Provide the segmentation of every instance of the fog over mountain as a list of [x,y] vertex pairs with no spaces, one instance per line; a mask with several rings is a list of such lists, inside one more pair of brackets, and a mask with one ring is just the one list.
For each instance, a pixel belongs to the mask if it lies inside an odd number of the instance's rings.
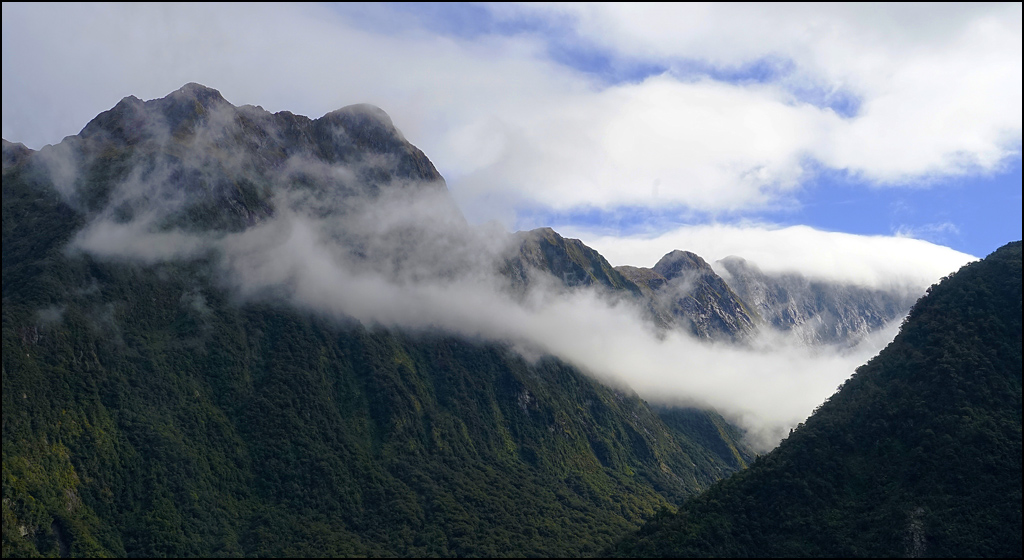
[[[31,155],[34,167],[85,220],[66,251],[87,253],[98,258],[144,264],[199,259],[214,263],[219,283],[241,301],[284,301],[315,314],[374,326],[424,332],[438,330],[476,339],[506,342],[531,359],[552,354],[615,386],[632,388],[648,401],[714,408],[747,430],[758,448],[769,448],[847,378],[857,366],[888,343],[911,300],[905,285],[868,320],[824,335],[808,322],[827,321],[830,303],[807,307],[807,293],[829,289],[830,284],[808,282],[798,275],[772,277],[739,274],[736,260],[713,265],[729,272],[721,277],[698,255],[687,256],[732,304],[714,312],[723,326],[709,328],[698,319],[708,297],[679,269],[674,252],[652,270],[671,285],[675,295],[645,299],[653,284],[634,271],[619,272],[583,243],[548,232],[511,235],[496,228],[469,226],[447,193],[444,182],[425,155],[407,143],[384,112],[372,106],[350,106],[313,120],[286,112],[272,114],[259,107],[231,105],[215,90],[192,83],[164,98],[145,102],[129,96],[88,124],[81,133]],[[29,157],[21,147],[4,142],[4,165]],[[749,299],[746,309],[735,294]]]
[[772,452],[759,457],[752,466],[685,502],[676,513],[663,513],[620,542],[611,555],[634,557],[1019,557],[1021,553],[1021,241],[1010,242],[980,261],[970,263],[934,286],[913,307],[894,342],[864,365]]

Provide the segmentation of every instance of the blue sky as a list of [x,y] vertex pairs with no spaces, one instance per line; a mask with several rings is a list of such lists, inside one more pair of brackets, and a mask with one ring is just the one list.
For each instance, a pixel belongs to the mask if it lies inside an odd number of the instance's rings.
[[[614,265],[651,266],[672,249],[691,250],[712,263],[731,254],[746,258],[764,269],[917,294],[963,264],[1021,236],[1021,4],[315,4],[2,4],[2,137],[38,149],[78,133],[90,120],[130,94],[143,99],[161,98],[193,81],[218,89],[230,103],[317,117],[350,104],[370,103],[383,108],[408,140],[424,151],[448,182],[449,191],[471,223],[497,221],[509,230],[549,226],[598,250]],[[685,336],[656,339],[621,306],[609,307],[584,293],[552,299],[548,307],[528,312],[475,285],[414,286],[352,276],[338,261],[308,266],[323,253],[313,235],[290,235],[268,228],[267,251],[252,251],[256,261],[238,270],[239,281],[265,282],[315,270],[317,300],[296,303],[390,325],[441,326],[472,335],[528,342],[610,379],[622,379],[647,398],[682,398],[716,407],[749,428],[793,425],[896,332],[887,330],[846,357],[808,352],[785,343],[767,354],[691,343]],[[119,238],[146,259],[176,250],[164,232],[125,229]],[[123,253],[113,236],[96,235],[88,249],[99,256]]]
[[[878,253],[879,262],[908,262],[909,256],[936,255],[932,277],[968,255],[983,256],[1021,234],[1021,5],[622,5],[410,4],[256,5],[242,12],[225,6],[135,5],[43,5],[3,4],[3,136],[37,148],[79,131],[91,118],[126,96],[161,97],[192,80],[219,89],[230,102],[317,116],[347,104],[369,102],[385,109],[403,133],[429,156],[447,180],[452,193],[471,222],[497,220],[510,229],[550,226],[583,239],[622,264],[651,265],[649,256],[698,243],[710,261],[764,237],[766,231],[787,232],[778,262],[797,262],[784,253],[811,255],[828,247],[835,234],[851,234]],[[736,237],[720,247],[688,232],[719,225]],[[670,242],[681,246],[652,246],[634,254],[615,249]]]
[[749,220],[783,226],[805,225],[823,230],[873,236],[901,235],[925,240],[981,257],[1010,241],[1021,237],[1021,188],[1022,180],[1020,161],[1003,171],[980,176],[949,178],[938,184],[915,188],[877,188],[835,173],[819,176],[783,207],[733,215],[718,216],[677,207],[663,208],[630,207],[607,210],[592,208],[558,211],[535,207],[524,207],[517,217],[516,229],[528,229],[553,224],[562,224],[605,233],[639,234],[656,229],[664,230],[682,225]]
[[[667,207],[623,206],[608,209],[585,206],[561,211],[527,204],[520,207],[513,226],[523,229],[561,224],[611,233],[630,234],[661,230],[686,224],[751,220],[783,226],[806,225],[819,229],[865,235],[901,235],[919,238],[977,256],[984,256],[1008,241],[1022,238],[1021,161],[1018,153],[1017,158],[1009,158],[993,170],[956,176],[923,177],[897,185],[882,187],[841,171],[823,169],[785,200],[758,211],[714,213],[695,211],[684,206]],[[619,57],[613,51],[577,36],[571,19],[564,17],[544,18],[529,14],[501,20],[485,6],[476,4],[429,3],[395,4],[394,10],[411,16],[416,23],[441,35],[471,39],[494,34],[508,36],[527,34],[540,37],[550,58],[560,64],[591,75],[608,85],[639,82],[649,77],[669,73],[683,80],[707,78],[733,84],[780,82],[795,71],[793,62],[784,58],[767,56],[735,65],[716,65],[694,58],[659,60]],[[842,117],[856,117],[861,101],[854,92],[813,87],[790,87],[797,100],[832,109]]]

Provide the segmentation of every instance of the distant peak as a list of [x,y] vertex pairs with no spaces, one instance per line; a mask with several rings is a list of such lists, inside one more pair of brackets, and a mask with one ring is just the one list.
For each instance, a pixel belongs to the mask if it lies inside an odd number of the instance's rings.
[[144,102],[134,95],[130,95],[121,99],[115,107],[124,106],[129,106],[140,105]]
[[390,116],[382,109],[375,105],[367,103],[362,103],[345,106],[333,112],[334,113],[354,115],[363,115],[375,118],[389,125],[393,125]]
[[11,166],[19,164],[32,154],[33,150],[29,149],[23,143],[12,143],[3,138],[2,143],[2,164],[4,169]]
[[329,122],[336,122],[349,129],[353,128],[363,130],[376,130],[404,141],[404,137],[399,130],[395,127],[391,118],[383,109],[371,104],[362,103],[346,106],[326,114],[321,118]]
[[326,114],[324,118],[337,118],[362,119],[370,121],[376,121],[383,126],[394,129],[394,125],[389,115],[383,109],[371,104],[362,103],[346,106]]
[[515,234],[523,239],[539,243],[542,241],[554,244],[560,244],[568,242],[579,242],[579,240],[568,239],[563,237],[551,227],[542,227],[518,232]]
[[561,237],[553,228],[549,227],[540,227],[532,230],[528,230],[526,233],[533,235],[544,237]]
[[724,264],[736,265],[743,266],[747,266],[747,260],[741,257],[735,255],[731,255],[719,260]]
[[191,94],[206,92],[211,92],[219,95],[219,91],[213,88],[194,82],[189,82],[177,90],[179,92]]
[[228,103],[218,90],[194,82],[190,82],[167,96],[163,99],[179,102],[184,101],[195,101],[204,107],[209,109],[214,106]]
[[697,270],[711,272],[713,271],[709,264],[701,257],[689,251],[674,250],[663,257],[652,269],[666,278],[671,279],[679,275],[684,271]]
[[716,262],[731,275],[736,276],[740,276],[750,274],[762,274],[761,269],[755,264],[739,256],[731,255]]
[[194,82],[189,82],[174,92],[173,93],[195,96],[211,96],[222,97],[219,91],[213,88]]

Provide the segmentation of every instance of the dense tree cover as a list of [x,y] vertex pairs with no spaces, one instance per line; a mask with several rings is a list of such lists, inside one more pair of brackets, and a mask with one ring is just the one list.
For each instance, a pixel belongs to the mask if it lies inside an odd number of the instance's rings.
[[[239,302],[220,286],[210,263],[201,260],[153,265],[98,260],[65,248],[84,219],[25,165],[13,165],[3,174],[3,339],[2,415],[3,505],[2,546],[3,556],[413,555],[444,556],[586,555],[604,549],[647,517],[742,466],[748,457],[735,432],[714,413],[692,410],[653,411],[636,396],[606,388],[553,358],[530,363],[503,346],[428,333],[401,333],[318,318],[271,302]],[[85,192],[103,188],[104,177],[89,177]],[[100,171],[117,172],[112,159]]]
[[616,555],[678,557],[701,556],[1021,556],[1022,270],[1021,241],[1003,247],[985,259],[968,265],[930,289],[913,309],[893,343],[863,367],[773,452],[758,459],[754,464],[686,502],[677,513],[664,512],[612,549]]

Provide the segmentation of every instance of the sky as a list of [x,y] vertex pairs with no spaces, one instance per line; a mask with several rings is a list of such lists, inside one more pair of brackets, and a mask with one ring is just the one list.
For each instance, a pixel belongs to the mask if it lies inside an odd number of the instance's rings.
[[650,266],[671,249],[690,249],[713,261],[755,246],[763,268],[831,270],[823,252],[842,250],[854,260],[845,269],[919,268],[925,284],[1021,236],[1021,4],[918,5],[407,4],[195,5],[47,5],[3,3],[3,138],[37,149],[78,132],[94,116],[130,94],[145,99],[162,97],[191,81],[219,89],[228,101],[317,117],[345,105],[367,102],[384,108],[404,135],[434,162],[470,223],[496,221],[511,230],[548,226],[597,248],[615,265]]
[[[1021,237],[1021,4],[920,5],[404,4],[3,4],[2,138],[38,149],[72,135],[125,96],[159,99],[193,81],[219,90],[230,103],[317,117],[347,105],[366,102],[384,109],[404,136],[432,159],[465,217],[482,232],[549,227],[594,247],[614,265],[652,266],[672,249],[691,250],[711,262],[733,255],[745,257],[766,272],[801,272],[808,277],[920,292],[959,267]],[[281,287],[295,305],[387,327],[446,330],[512,343],[524,356],[554,354],[609,382],[626,384],[648,398],[713,406],[771,446],[894,336],[898,321],[844,352],[809,347],[768,333],[747,348],[705,344],[678,332],[655,337],[639,311],[584,291],[538,290],[537,301],[510,301],[487,274],[452,281],[446,273],[463,259],[482,259],[513,237],[493,235],[453,251],[442,200],[401,200],[368,206],[361,219],[347,221],[392,255],[390,228],[444,223],[416,239],[424,244],[408,278],[353,268],[334,241],[333,225],[296,206],[236,236],[206,237],[150,230],[145,218],[125,224],[100,214],[77,235],[73,246],[102,257],[150,261],[176,259],[217,247],[226,275],[247,298]]]

